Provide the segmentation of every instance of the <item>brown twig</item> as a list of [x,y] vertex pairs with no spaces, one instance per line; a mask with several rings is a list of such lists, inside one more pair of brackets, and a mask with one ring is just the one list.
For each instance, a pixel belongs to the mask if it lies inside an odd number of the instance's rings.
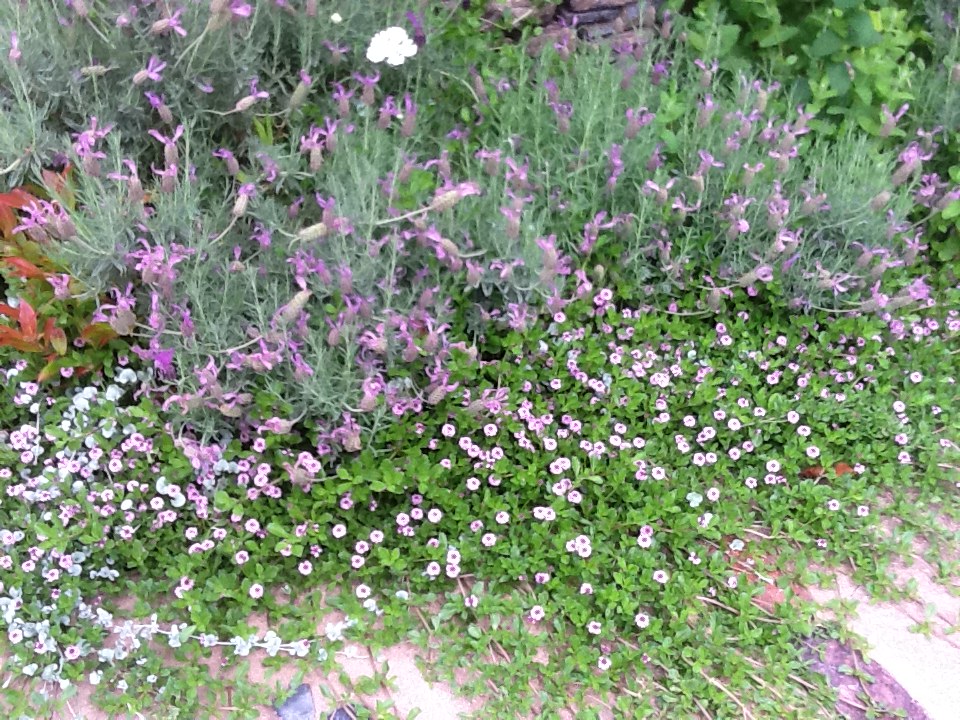
[[718,680],[707,674],[705,670],[701,669],[700,674],[711,684],[722,692],[734,702],[741,710],[744,717],[748,720],[754,720],[753,716],[742,702],[741,703],[737,697]]
[[713,718],[710,714],[696,698],[693,698],[694,702],[698,708],[707,720],[713,720]]

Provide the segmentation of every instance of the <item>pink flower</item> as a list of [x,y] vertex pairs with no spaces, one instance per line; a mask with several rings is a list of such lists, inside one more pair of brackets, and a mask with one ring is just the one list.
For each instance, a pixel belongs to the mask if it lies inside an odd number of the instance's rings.
[[309,560],[305,560],[298,564],[298,570],[301,574],[305,576],[309,575],[312,571],[312,564]]
[[668,580],[668,574],[663,570],[657,570],[653,573],[652,577],[654,581],[660,584],[665,584]]
[[366,584],[361,584],[357,586],[355,591],[356,597],[360,599],[364,599],[368,598],[371,594],[371,590]]
[[538,622],[545,617],[545,612],[543,607],[539,605],[534,605],[530,611],[530,619],[534,622]]
[[258,583],[254,583],[249,589],[248,593],[251,598],[255,599],[259,599],[263,596],[264,592],[264,587]]

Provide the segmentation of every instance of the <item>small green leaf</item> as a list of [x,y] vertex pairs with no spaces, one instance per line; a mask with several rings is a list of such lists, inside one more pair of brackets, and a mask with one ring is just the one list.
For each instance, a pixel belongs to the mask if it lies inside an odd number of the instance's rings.
[[855,47],[871,47],[882,43],[882,36],[876,29],[869,13],[863,10],[859,10],[850,15],[847,20],[847,38]]
[[736,44],[740,34],[740,26],[733,24],[720,25],[718,29],[719,43],[718,54],[722,56],[729,54]]
[[843,48],[843,41],[836,33],[829,29],[824,28],[809,47],[809,55],[814,58],[820,58],[829,56],[839,51]]
[[826,69],[826,75],[830,82],[832,88],[840,95],[844,95],[850,89],[851,81],[846,65],[843,63],[830,63]]
[[479,640],[482,636],[482,630],[478,626],[474,625],[469,625],[467,629],[467,634],[472,638]]
[[960,216],[960,201],[954,201],[945,208],[942,213],[942,218],[948,220],[952,219],[956,217]]
[[766,48],[781,44],[794,37],[799,31],[799,27],[793,26],[779,26],[774,30],[769,32],[763,33],[757,44],[762,48]]

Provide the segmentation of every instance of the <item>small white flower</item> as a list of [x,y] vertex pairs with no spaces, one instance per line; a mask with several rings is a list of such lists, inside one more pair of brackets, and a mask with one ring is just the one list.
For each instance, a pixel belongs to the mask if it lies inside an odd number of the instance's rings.
[[342,21],[342,16],[338,13],[333,13],[330,17],[330,22],[334,24],[340,24]]
[[417,46],[403,28],[394,26],[381,31],[374,35],[366,52],[367,59],[376,64],[384,62],[392,66],[402,65],[406,59],[412,58],[417,52]]

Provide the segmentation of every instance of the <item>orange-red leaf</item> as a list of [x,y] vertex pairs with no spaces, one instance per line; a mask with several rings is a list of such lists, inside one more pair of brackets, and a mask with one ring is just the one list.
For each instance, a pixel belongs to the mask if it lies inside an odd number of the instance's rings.
[[13,269],[14,274],[23,279],[42,279],[47,277],[48,273],[42,270],[34,264],[27,260],[17,257],[6,257],[1,260]]
[[55,326],[53,318],[48,318],[44,330],[44,337],[59,355],[65,354],[67,350],[67,339],[65,333],[62,329]]
[[89,324],[81,330],[80,337],[99,349],[118,336],[115,330],[107,323],[99,322],[101,323],[93,323]]
[[22,209],[39,200],[35,196],[18,188],[6,193],[0,193],[0,206],[17,209]]
[[23,336],[29,340],[36,340],[38,336],[37,333],[37,318],[36,313],[30,304],[26,300],[21,299],[18,306],[19,314],[18,320]]
[[[39,343],[25,339],[19,333],[13,332],[0,332],[0,346],[5,346],[12,347],[23,352],[41,352],[43,349]],[[12,329],[0,327],[0,330],[10,331]]]
[[14,320],[18,320],[19,316],[19,313],[17,309],[3,303],[0,303],[0,314],[4,315]]
[[67,339],[63,330],[59,328],[54,328],[50,336],[48,336],[48,340],[56,352],[61,355],[65,354],[67,351]]

